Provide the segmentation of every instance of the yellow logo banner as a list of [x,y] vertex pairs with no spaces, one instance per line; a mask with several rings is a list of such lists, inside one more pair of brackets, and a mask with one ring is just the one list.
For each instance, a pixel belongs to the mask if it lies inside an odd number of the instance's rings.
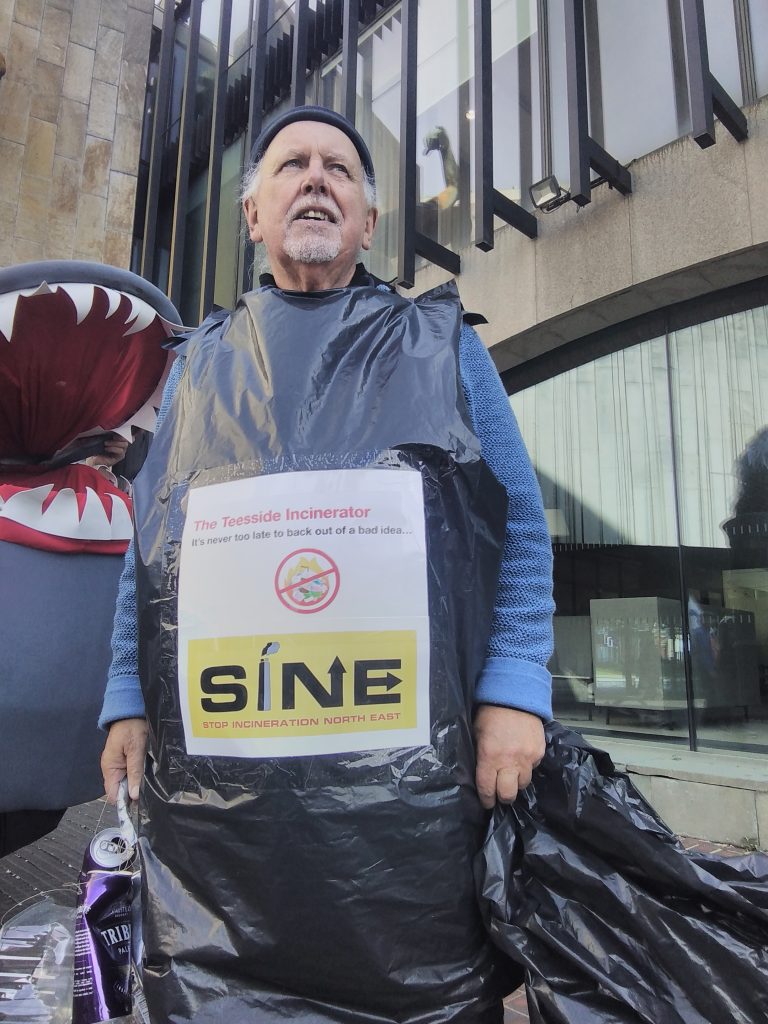
[[203,739],[316,737],[350,733],[413,729],[417,723],[417,631],[397,631],[321,632],[197,639],[188,640],[188,702],[193,737]]

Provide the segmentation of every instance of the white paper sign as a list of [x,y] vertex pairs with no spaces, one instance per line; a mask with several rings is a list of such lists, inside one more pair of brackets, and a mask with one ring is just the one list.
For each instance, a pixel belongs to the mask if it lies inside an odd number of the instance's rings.
[[424,508],[421,476],[417,471],[364,469],[284,473],[192,488],[182,540],[179,585],[179,691],[187,749],[190,754],[255,757],[294,756],[429,744],[429,635]]

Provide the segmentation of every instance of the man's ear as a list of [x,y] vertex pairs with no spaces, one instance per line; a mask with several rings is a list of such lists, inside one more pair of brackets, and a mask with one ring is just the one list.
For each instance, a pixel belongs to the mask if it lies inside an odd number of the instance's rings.
[[375,207],[371,207],[368,211],[366,218],[361,248],[366,251],[370,249],[376,224],[378,219],[379,212]]
[[263,236],[260,229],[258,221],[258,213],[255,201],[251,196],[243,200],[243,207],[244,213],[248,227],[249,237],[252,242],[259,243],[263,241]]

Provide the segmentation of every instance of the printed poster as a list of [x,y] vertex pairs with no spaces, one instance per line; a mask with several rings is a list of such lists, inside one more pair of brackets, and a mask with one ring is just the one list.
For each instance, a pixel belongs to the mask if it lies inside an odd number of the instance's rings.
[[360,469],[286,473],[220,483],[191,489],[182,541],[179,586],[179,691],[187,749],[190,754],[250,757],[281,757],[428,745],[429,741],[429,633],[424,505],[421,476],[417,471]]

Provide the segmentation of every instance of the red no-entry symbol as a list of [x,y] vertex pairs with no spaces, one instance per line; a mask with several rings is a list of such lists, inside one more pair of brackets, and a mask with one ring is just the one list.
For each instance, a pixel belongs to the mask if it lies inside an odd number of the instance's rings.
[[280,601],[290,610],[304,614],[319,612],[328,606],[335,598],[338,592],[340,582],[339,569],[332,558],[318,549],[299,549],[286,556],[278,566],[275,576],[275,591]]

